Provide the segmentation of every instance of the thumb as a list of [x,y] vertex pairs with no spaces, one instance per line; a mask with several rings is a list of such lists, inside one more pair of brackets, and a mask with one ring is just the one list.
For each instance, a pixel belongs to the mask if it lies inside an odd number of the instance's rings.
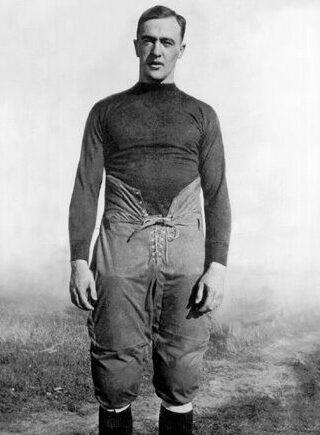
[[198,304],[202,301],[204,288],[204,284],[201,280],[198,285],[197,295],[196,296],[195,303]]
[[92,276],[89,283],[90,293],[91,298],[96,301],[97,299],[97,295],[95,281],[93,277],[94,276]]

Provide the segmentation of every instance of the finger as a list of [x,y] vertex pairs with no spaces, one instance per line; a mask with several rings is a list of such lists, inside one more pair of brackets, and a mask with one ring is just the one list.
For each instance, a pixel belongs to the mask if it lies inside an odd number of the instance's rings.
[[204,313],[208,312],[213,310],[214,302],[214,293],[209,289],[208,291],[208,288],[205,288],[203,302],[198,309],[199,312]]
[[212,308],[210,308],[207,306],[201,306],[201,307],[197,309],[197,312],[201,314],[205,314],[205,313],[213,311],[212,310]]
[[195,304],[199,304],[202,301],[203,297],[204,287],[204,283],[200,281],[198,285],[197,296],[196,294]]
[[92,276],[92,280],[91,278],[89,285],[90,291],[90,297],[93,301],[97,301],[97,295],[95,281],[93,277]]
[[84,292],[78,290],[79,303],[80,303],[82,309],[87,310],[93,310],[94,308],[88,301],[86,296]]
[[75,290],[75,288],[70,288],[71,301],[76,307],[81,309],[82,308],[79,302],[79,299],[77,294]]
[[199,312],[204,313],[208,312],[213,310],[213,301],[209,299],[210,300],[205,300],[205,301],[198,309]]

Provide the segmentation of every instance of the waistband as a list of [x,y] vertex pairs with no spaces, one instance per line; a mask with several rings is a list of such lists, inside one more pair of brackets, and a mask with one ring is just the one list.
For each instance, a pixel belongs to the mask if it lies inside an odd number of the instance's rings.
[[125,183],[119,179],[111,175],[106,175],[105,203],[105,208],[104,217],[111,222],[122,222],[139,225],[132,232],[128,239],[128,242],[138,233],[147,228],[157,225],[170,228],[170,233],[166,240],[173,240],[179,237],[179,226],[187,226],[194,225],[197,219],[198,225],[200,225],[201,215],[200,193],[201,189],[200,177],[198,177],[185,187],[178,194],[172,201],[167,216],[155,215],[149,215],[145,208],[143,199],[140,190],[133,187]]
[[122,222],[139,225],[132,232],[128,239],[128,243],[137,233],[147,228],[157,225],[170,228],[170,233],[166,240],[167,241],[173,240],[179,237],[179,226],[187,226],[194,225],[196,220],[200,226],[201,214],[201,209],[200,194],[201,188],[200,177],[198,177],[185,187],[178,194],[172,201],[167,216],[155,215],[149,215],[145,208],[143,199],[140,190],[133,187],[125,183],[119,179],[111,175],[106,175],[105,206],[104,217],[111,222]]
[[179,219],[179,220],[201,215],[201,207],[200,198],[201,186],[200,177],[198,177],[181,190],[178,194],[172,201],[166,216],[158,215],[149,215],[145,207],[142,195],[140,190],[129,185],[110,174],[106,175],[105,200],[105,206],[104,215],[114,221],[123,220],[150,226],[156,223],[167,225],[174,220]]

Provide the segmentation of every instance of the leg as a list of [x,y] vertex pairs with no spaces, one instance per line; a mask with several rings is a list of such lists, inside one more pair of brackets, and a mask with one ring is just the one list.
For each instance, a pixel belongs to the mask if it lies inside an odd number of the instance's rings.
[[207,345],[207,341],[186,340],[185,337],[179,336],[174,337],[162,334],[163,336],[159,337],[153,351],[154,376],[153,381],[157,395],[172,406],[180,406],[191,402],[195,396],[198,389],[200,376],[200,370],[203,357]]
[[98,299],[93,312],[89,315],[88,324],[89,333],[91,340],[91,360],[93,380],[97,399],[104,410],[121,408],[128,405],[136,398],[142,374],[146,344],[148,343],[149,316],[146,301],[149,279],[148,263],[149,253],[148,247],[142,237],[136,237],[130,246],[131,252],[128,248],[127,239],[134,229],[126,224],[113,224],[112,229],[102,225],[96,244],[93,258],[92,269],[95,276]]
[[[179,291],[176,287],[173,298],[168,295],[172,292],[164,291],[163,306],[168,305],[163,308],[160,328],[155,338],[153,351],[154,375],[153,380],[157,395],[163,399],[159,419],[159,435],[191,435],[193,420],[192,401],[198,388],[199,383],[201,362],[208,342],[209,334],[209,316],[193,317],[188,318],[187,302],[184,297],[178,298]],[[181,303],[181,309],[178,309],[179,299]]]
[[135,399],[137,395],[143,371],[143,366],[145,351],[145,346],[137,346],[117,351],[110,351],[92,342],[91,347],[91,362],[92,374],[96,397],[101,406],[105,409],[115,409],[122,408],[132,403]]
[[111,410],[107,410],[100,406],[99,411],[99,435],[132,435],[132,420],[131,407],[130,405],[120,409]]
[[197,283],[203,272],[204,252],[201,236],[197,227],[186,233],[182,229],[179,238],[170,243],[169,260],[167,266],[163,271],[163,280],[164,284],[159,327],[154,335],[153,361],[154,365],[154,384],[157,395],[163,399],[162,406],[160,412],[159,427],[161,435],[190,435],[192,431],[193,414],[192,409],[192,401],[197,391],[199,384],[201,363],[208,343],[211,323],[209,315],[197,315],[190,303],[197,287]]
[[88,326],[91,339],[91,360],[92,374],[96,398],[100,404],[99,415],[99,435],[132,435],[132,417],[130,404],[136,399],[142,375],[147,339],[145,331],[144,312],[138,310],[145,305],[140,302],[142,291],[136,282],[133,286],[131,278],[115,276],[105,276],[97,275],[98,302],[93,313],[89,315]]
[[161,405],[159,419],[159,435],[192,435],[193,416],[192,403],[190,402],[184,405],[179,406],[175,406],[171,405],[164,401],[163,401]]
[[[136,399],[143,371],[146,343],[138,343],[143,338],[135,333],[134,325],[130,328],[123,328],[124,322],[122,312],[128,312],[127,321],[132,322],[134,317],[128,314],[130,310],[127,303],[121,310],[121,304],[116,308],[110,291],[108,300],[101,296],[93,314],[88,319],[89,332],[91,339],[91,360],[92,374],[96,398],[100,404],[99,415],[99,435],[132,435],[132,418],[130,404]],[[121,280],[122,289],[126,288],[125,281]],[[120,281],[116,288],[120,289]]]
[[91,361],[93,381],[95,389],[95,394],[97,399],[100,404],[99,413],[99,435],[132,435],[132,425],[131,402],[136,398],[142,375],[145,349],[145,345],[114,351],[109,351],[92,341],[91,348]]

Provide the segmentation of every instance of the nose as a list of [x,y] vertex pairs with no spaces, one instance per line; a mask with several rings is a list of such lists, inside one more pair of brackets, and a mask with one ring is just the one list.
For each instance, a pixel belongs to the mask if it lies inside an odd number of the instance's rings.
[[155,56],[159,56],[161,53],[160,41],[155,41],[152,48],[152,54]]

